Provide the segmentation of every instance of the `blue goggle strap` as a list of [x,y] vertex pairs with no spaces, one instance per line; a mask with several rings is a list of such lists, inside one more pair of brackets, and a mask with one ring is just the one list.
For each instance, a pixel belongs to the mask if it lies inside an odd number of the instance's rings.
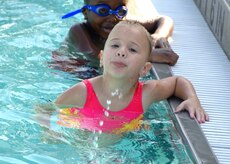
[[82,7],[82,8],[74,11],[66,14],[63,16],[62,15],[62,19],[65,19],[73,16],[82,12],[82,9],[85,7]]

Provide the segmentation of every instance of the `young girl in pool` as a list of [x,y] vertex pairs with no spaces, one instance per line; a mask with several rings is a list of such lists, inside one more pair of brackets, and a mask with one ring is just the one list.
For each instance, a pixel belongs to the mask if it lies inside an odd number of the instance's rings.
[[[76,127],[90,130],[91,131],[96,131],[120,133],[138,127],[138,122],[142,119],[143,114],[152,103],[160,100],[169,98],[170,96],[174,95],[184,100],[177,108],[176,113],[185,109],[189,112],[191,118],[195,117],[199,123],[203,123],[208,120],[208,116],[201,106],[192,84],[187,80],[185,78],[176,76],[170,77],[160,80],[149,80],[143,83],[139,81],[139,77],[146,75],[152,66],[148,59],[152,49],[152,38],[145,28],[135,21],[120,21],[113,29],[109,35],[104,48],[100,55],[100,63],[103,68],[103,75],[99,76],[80,82],[64,92],[56,99],[55,104],[60,105],[70,105],[74,108],[63,109],[60,113],[76,116],[72,121]],[[60,124],[68,126],[69,122],[63,119]]]
[[[172,19],[166,16],[158,16],[150,1],[146,0],[140,4],[139,0],[115,0],[117,1],[109,0],[84,0],[84,6],[80,9],[70,13],[64,16],[65,19],[79,13],[83,13],[85,21],[86,22],[78,23],[72,26],[66,39],[66,40],[58,51],[53,51],[53,57],[52,66],[58,69],[70,72],[74,72],[80,70],[76,66],[92,66],[97,68],[98,64],[98,55],[103,48],[106,40],[110,32],[117,23],[123,20],[128,19],[136,19],[141,20],[144,27],[151,33],[155,40],[157,49],[155,49],[149,57],[150,62],[166,63],[170,65],[174,65],[177,61],[178,55],[172,51],[168,43],[167,39],[171,36],[173,28],[173,23]],[[93,74],[98,71],[95,69],[92,73]],[[65,55],[69,53],[69,58]],[[151,15],[152,19],[147,15]],[[136,10],[141,9],[138,11]]]

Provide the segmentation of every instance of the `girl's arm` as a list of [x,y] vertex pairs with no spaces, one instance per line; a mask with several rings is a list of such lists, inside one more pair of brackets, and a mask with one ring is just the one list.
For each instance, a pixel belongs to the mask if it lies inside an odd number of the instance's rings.
[[[199,123],[202,123],[209,120],[207,113],[204,110],[201,105],[194,88],[190,81],[182,77],[178,76],[172,76],[174,77],[169,77],[161,80],[149,81],[145,84],[147,84],[145,88],[144,89],[144,95],[148,100],[148,96],[149,96],[152,102],[161,100],[166,99],[172,96],[175,96],[183,100],[185,100],[176,108],[176,112],[179,112],[185,109],[189,112],[191,118],[196,118]],[[143,97],[143,101],[144,103],[144,99]]]
[[82,108],[84,105],[86,101],[87,92],[85,84],[82,82],[81,82],[77,84],[65,91],[56,99],[54,103],[57,105],[64,105],[76,107]]
[[204,123],[204,122],[209,120],[208,114],[205,112],[201,105],[194,88],[190,81],[186,80],[185,78],[179,77],[178,76],[176,83],[176,87],[174,93],[174,95],[184,100],[176,109],[176,112],[179,112],[185,109],[188,110],[189,113],[191,118],[195,118],[196,117],[199,123]]

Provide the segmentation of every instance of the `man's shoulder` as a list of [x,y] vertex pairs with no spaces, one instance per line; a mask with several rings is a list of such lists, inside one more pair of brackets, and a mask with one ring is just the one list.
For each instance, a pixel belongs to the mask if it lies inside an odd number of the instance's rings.
[[99,51],[97,47],[93,42],[92,37],[89,32],[85,23],[79,23],[75,24],[70,28],[69,33],[67,39],[67,41],[71,43],[77,50],[77,51],[90,54],[98,54],[98,50]]
[[72,25],[70,29],[70,33],[77,33],[82,32],[80,33],[85,33],[86,28],[84,24],[85,23],[77,23],[73,25],[73,27]]

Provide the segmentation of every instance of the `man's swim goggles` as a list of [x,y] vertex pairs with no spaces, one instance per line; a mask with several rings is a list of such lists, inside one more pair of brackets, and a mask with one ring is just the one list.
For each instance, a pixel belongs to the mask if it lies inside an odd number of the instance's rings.
[[120,19],[124,18],[127,14],[128,10],[125,6],[120,6],[118,7],[114,10],[111,9],[110,6],[109,6],[105,4],[101,4],[97,5],[86,5],[82,7],[82,8],[66,14],[67,15],[62,16],[62,19],[65,19],[73,16],[77,14],[82,12],[83,9],[89,9],[87,10],[92,11],[99,16],[104,17],[105,17],[109,15],[113,14],[119,19]]

